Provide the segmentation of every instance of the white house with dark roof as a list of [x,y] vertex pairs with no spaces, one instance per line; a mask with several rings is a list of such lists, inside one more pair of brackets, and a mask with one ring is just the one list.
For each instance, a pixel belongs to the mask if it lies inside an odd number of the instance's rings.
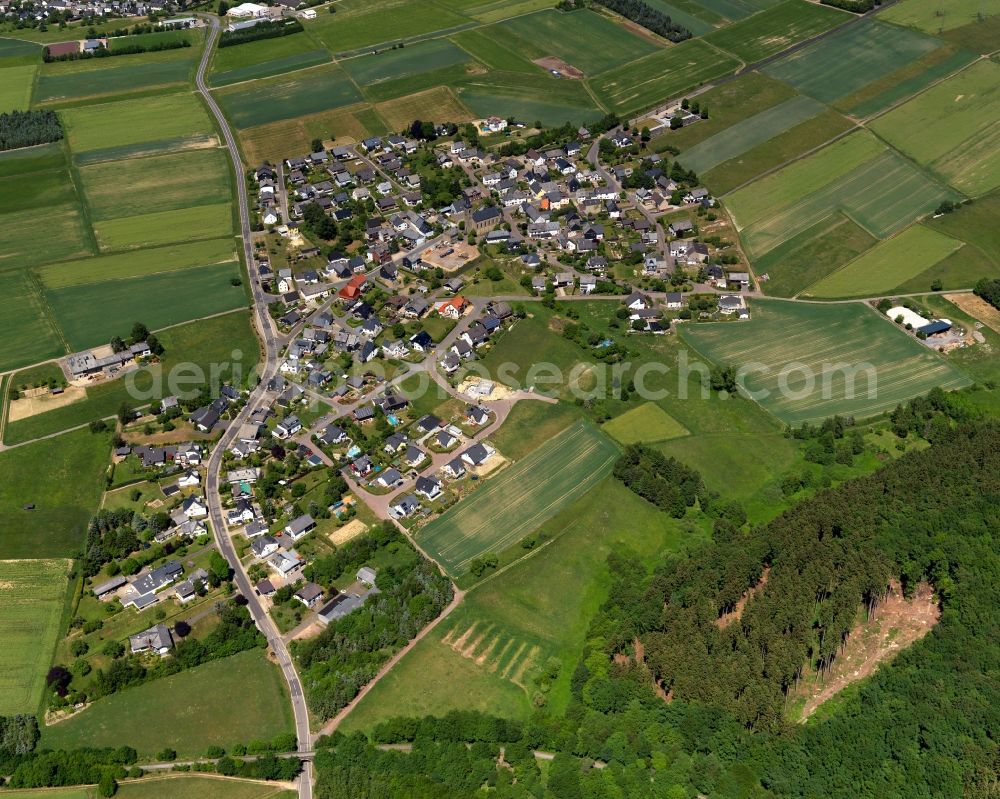
[[306,607],[312,609],[322,601],[324,593],[323,588],[315,583],[310,582],[295,592],[294,597]]
[[304,514],[291,521],[285,526],[284,531],[295,542],[316,528],[316,521],[308,514]]
[[470,467],[475,467],[483,464],[495,454],[496,450],[488,444],[482,443],[476,443],[470,447],[461,455],[461,459]]
[[442,489],[440,481],[434,477],[424,477],[422,476],[417,478],[414,490],[416,494],[420,495],[429,501],[433,501],[442,495]]
[[172,637],[168,628],[162,624],[158,624],[146,630],[130,637],[130,648],[132,653],[154,652],[162,656],[168,653],[173,645]]

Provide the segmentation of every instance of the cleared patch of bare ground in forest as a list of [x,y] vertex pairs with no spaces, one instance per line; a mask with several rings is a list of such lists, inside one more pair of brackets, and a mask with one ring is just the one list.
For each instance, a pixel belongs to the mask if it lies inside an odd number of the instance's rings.
[[769,576],[770,566],[766,566],[763,571],[759,580],[756,584],[748,589],[737,602],[733,610],[725,613],[717,619],[715,623],[718,628],[724,629],[734,622],[740,619],[745,608],[750,599],[760,590],[766,585]]
[[801,681],[789,697],[790,701],[806,698],[797,718],[802,723],[821,705],[849,685],[870,676],[881,663],[891,660],[896,654],[927,635],[940,618],[940,610],[929,583],[920,583],[910,599],[903,598],[899,584],[894,581],[886,598],[873,612],[869,619],[855,627],[829,670],[821,674],[814,674]]

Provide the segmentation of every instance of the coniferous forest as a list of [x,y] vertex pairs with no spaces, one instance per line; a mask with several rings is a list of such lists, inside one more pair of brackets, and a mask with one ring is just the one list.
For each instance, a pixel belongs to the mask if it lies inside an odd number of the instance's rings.
[[[959,419],[961,414],[931,398],[906,409],[930,433],[931,447],[904,455],[872,474],[826,490],[749,533],[720,517],[710,543],[666,559],[650,573],[625,551],[610,557],[611,594],[590,626],[587,646],[572,676],[572,700],[565,714],[556,718],[541,710],[526,723],[504,721],[476,713],[453,713],[441,719],[394,719],[378,727],[371,736],[334,737],[317,759],[320,798],[415,797],[470,797],[489,786],[497,797],[584,799],[592,797],[878,797],[995,797],[1000,758],[996,735],[1000,724],[1000,588],[997,536],[1000,525],[1000,425]],[[826,718],[798,725],[789,714],[786,693],[800,678],[834,663],[851,628],[883,599],[890,579],[898,579],[905,593],[924,580],[932,584],[943,614],[929,634],[842,694]],[[768,568],[768,578],[732,625],[716,625]],[[412,752],[382,751],[376,744],[413,743]]]
[[49,110],[15,111],[0,114],[0,151],[22,148],[60,140],[64,137],[62,127],[56,112]]
[[600,4],[655,33],[673,42],[679,42],[691,37],[691,32],[673,20],[662,11],[641,0],[597,0]]

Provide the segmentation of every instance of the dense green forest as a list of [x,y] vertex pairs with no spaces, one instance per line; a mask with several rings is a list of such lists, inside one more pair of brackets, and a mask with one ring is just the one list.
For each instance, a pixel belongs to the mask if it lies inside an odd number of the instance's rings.
[[648,447],[640,445],[629,445],[616,462],[613,471],[614,475],[638,495],[679,519],[700,499],[703,509],[708,499],[700,473],[676,460]]
[[63,136],[63,129],[56,113],[49,110],[15,111],[0,114],[0,151],[16,149],[61,140]]
[[977,282],[974,290],[976,295],[987,301],[996,308],[1000,308],[1000,279],[991,279],[983,278]]
[[676,23],[666,14],[662,11],[641,0],[595,0],[600,4],[655,33],[673,42],[679,42],[692,37],[691,31]]
[[259,21],[249,27],[232,31],[226,30],[221,35],[218,47],[223,48],[265,39],[278,38],[304,31],[302,23],[294,19],[283,19],[271,21]]
[[[821,492],[763,526],[747,530],[720,516],[711,543],[667,558],[650,573],[625,551],[608,559],[614,585],[590,628],[586,648],[571,680],[571,705],[562,717],[541,710],[526,724],[507,723],[475,713],[450,715],[444,719],[393,720],[375,729],[372,742],[360,735],[332,740],[317,760],[320,799],[383,797],[467,797],[488,784],[498,797],[585,799],[592,797],[879,797],[995,797],[1000,759],[996,736],[1000,719],[999,561],[996,534],[1000,521],[1000,425],[969,419],[939,391],[893,413],[897,434],[926,436],[932,446],[902,456],[873,474]],[[824,720],[794,725],[786,716],[786,691],[807,672],[830,667],[851,627],[884,597],[889,579],[899,578],[905,590],[929,580],[943,609],[940,621],[930,634],[837,698],[837,707]],[[715,623],[760,577],[766,566],[770,576],[735,623],[721,630]],[[414,745],[411,754],[378,750],[374,743],[408,742]],[[552,759],[542,780],[534,749]],[[636,640],[644,643],[645,658],[636,658]]]

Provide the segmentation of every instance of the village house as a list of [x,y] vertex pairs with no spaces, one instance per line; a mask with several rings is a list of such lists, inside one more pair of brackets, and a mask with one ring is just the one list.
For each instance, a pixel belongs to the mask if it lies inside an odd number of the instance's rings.
[[158,624],[129,638],[131,654],[137,654],[147,652],[153,652],[162,656],[168,653],[173,645],[171,633],[165,625]]
[[307,608],[312,609],[322,601],[324,594],[323,588],[315,583],[310,582],[295,592],[294,598],[300,602]]
[[292,520],[285,526],[284,531],[293,541],[297,541],[316,528],[316,521],[307,513]]
[[460,318],[467,308],[469,304],[460,294],[454,297],[440,303],[435,306],[435,310],[439,315],[456,320]]

